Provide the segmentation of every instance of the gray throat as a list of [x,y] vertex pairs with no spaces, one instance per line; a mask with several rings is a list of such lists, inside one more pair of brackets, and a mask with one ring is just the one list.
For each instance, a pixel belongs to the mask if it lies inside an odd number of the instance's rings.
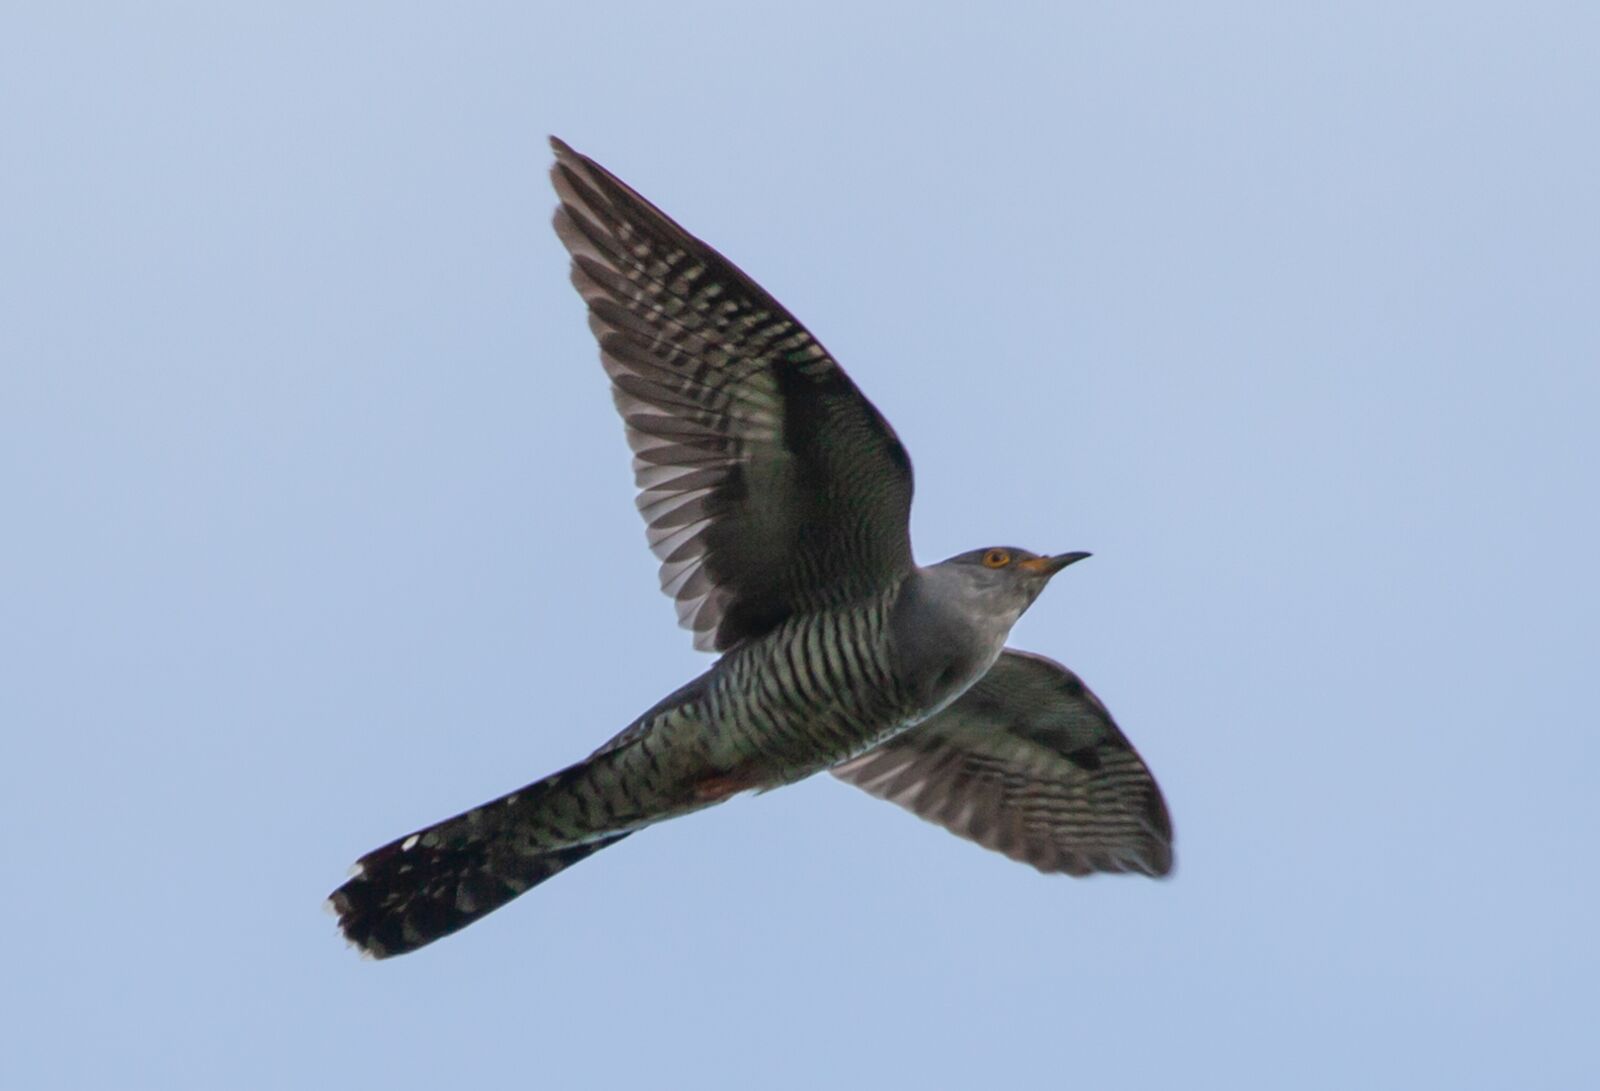
[[968,570],[949,564],[915,568],[905,581],[890,617],[889,635],[896,675],[927,717],[942,709],[986,673],[994,663],[1025,603],[1018,603],[1016,608],[999,608],[992,595],[985,595]]

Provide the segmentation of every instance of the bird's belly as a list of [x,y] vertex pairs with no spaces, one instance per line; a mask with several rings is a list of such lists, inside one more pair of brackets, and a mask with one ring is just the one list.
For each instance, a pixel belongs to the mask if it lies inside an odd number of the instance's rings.
[[918,702],[907,701],[894,687],[864,682],[810,695],[809,699],[791,704],[752,699],[755,695],[722,704],[713,715],[708,734],[711,764],[719,768],[740,769],[742,778],[760,791],[797,781],[862,753],[927,716]]

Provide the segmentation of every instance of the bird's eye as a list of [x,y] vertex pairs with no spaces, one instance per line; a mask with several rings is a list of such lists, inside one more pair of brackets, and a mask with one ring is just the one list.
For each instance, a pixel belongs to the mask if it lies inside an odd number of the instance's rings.
[[983,564],[988,567],[997,569],[1005,567],[1011,563],[1011,554],[1006,550],[997,548],[988,550],[983,557]]

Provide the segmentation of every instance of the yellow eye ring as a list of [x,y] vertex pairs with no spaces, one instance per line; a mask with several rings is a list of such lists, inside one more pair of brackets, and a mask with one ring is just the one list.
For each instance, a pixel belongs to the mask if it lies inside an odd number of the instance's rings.
[[988,567],[996,569],[1005,567],[1010,564],[1012,559],[1010,554],[1007,550],[996,548],[987,551],[982,558],[983,564]]

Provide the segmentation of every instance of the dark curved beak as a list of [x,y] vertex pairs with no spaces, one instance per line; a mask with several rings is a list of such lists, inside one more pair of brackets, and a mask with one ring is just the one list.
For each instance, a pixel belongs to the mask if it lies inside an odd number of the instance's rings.
[[1088,551],[1075,551],[1056,555],[1030,559],[1019,563],[1019,567],[1031,573],[1047,577],[1052,576],[1067,566],[1092,556]]

